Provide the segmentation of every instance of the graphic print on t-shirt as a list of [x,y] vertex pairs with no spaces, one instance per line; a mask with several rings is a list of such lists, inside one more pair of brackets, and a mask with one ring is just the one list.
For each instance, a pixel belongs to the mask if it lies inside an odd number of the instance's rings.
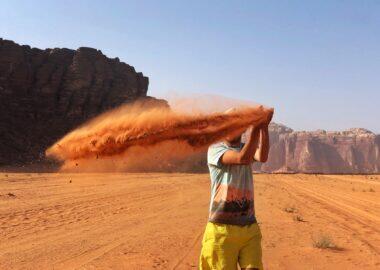
[[215,220],[225,220],[238,219],[242,217],[247,217],[254,216],[254,207],[253,194],[252,190],[242,190],[229,185],[221,184],[216,187],[216,188],[211,205],[210,214],[210,219]]

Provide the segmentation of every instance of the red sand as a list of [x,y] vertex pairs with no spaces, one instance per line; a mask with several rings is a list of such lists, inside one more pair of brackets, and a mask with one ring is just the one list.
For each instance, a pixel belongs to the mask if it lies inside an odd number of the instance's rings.
[[[208,174],[111,174],[107,173],[95,174],[19,174],[1,173],[0,180],[0,269],[161,269],[192,270],[197,269],[201,240],[207,220],[210,195],[210,182]],[[263,237],[263,257],[265,269],[274,270],[332,270],[374,270],[380,268],[380,209],[379,204],[380,176],[322,175],[296,175],[255,175],[255,206]],[[323,236],[328,236],[337,248],[320,249],[313,246],[313,242]]]
[[274,110],[262,106],[241,108],[231,113],[196,114],[196,115],[178,113],[165,108],[144,108],[143,103],[135,103],[131,105],[127,105],[104,114],[94,119],[68,134],[47,150],[47,155],[65,161],[67,167],[78,164],[78,159],[81,164],[98,159],[103,159],[107,161],[110,157],[117,157],[113,161],[121,159],[128,163],[128,168],[142,168],[153,163],[149,158],[154,153],[160,153],[160,161],[168,162],[191,154],[198,151],[204,150],[207,146],[228,136],[233,136],[243,132],[251,125],[258,125],[267,122]]

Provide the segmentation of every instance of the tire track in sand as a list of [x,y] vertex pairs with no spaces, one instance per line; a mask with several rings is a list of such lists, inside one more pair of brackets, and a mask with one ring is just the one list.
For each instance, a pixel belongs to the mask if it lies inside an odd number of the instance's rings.
[[[333,198],[337,195],[333,193],[328,193],[325,195],[312,190],[304,186],[300,181],[296,181],[288,176],[284,176],[281,181],[287,188],[295,193],[299,193],[303,198],[308,197],[308,198],[326,206],[326,210],[339,216],[341,216],[363,227],[367,227],[374,232],[373,235],[380,235],[379,217],[375,215],[366,212],[354,206],[345,204],[340,201]],[[380,254],[379,248],[373,245],[367,241],[364,237],[360,237],[360,241],[367,245],[376,255]],[[348,223],[344,225],[344,228],[359,234],[361,232],[353,226],[353,224]]]

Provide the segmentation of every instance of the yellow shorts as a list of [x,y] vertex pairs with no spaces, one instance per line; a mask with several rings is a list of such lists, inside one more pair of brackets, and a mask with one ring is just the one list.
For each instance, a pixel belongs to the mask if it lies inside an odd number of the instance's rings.
[[261,238],[261,233],[258,224],[256,223],[250,225],[242,226],[223,224],[208,222],[205,231],[202,243],[202,247],[199,265],[199,270],[236,270],[238,262],[241,268],[256,268],[262,270],[263,268],[262,261]]

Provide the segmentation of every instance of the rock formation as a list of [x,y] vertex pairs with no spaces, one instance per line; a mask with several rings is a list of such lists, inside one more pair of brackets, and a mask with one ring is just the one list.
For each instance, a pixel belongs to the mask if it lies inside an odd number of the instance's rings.
[[320,130],[308,132],[304,131],[295,131],[282,125],[276,124],[271,124],[270,131],[271,147],[267,163],[260,164],[260,163],[255,164],[254,168],[259,171],[272,172],[293,172],[316,173],[380,173],[380,135],[377,135],[365,129],[358,128],[340,132],[331,132]]
[[[312,131],[294,131],[290,128],[280,124],[273,123],[269,126],[271,146],[268,161],[265,163],[254,163],[253,168],[255,172],[284,173],[314,173],[337,174],[369,174],[380,173],[380,135],[377,135],[365,129],[357,128],[339,132],[330,132],[322,130]],[[207,160],[206,153],[204,152],[189,157],[181,163],[180,171],[207,172]]]
[[[114,59],[107,58],[100,50],[83,47],[76,50],[64,49],[47,49],[43,50],[26,46],[21,46],[11,41],[0,39],[0,165],[6,165],[23,164],[43,159],[45,149],[55,141],[72,129],[88,119],[108,109],[113,108],[123,103],[141,98],[154,99],[147,96],[148,78],[141,73],[135,71],[134,67],[119,61],[118,57]],[[161,105],[166,105],[166,101],[158,101]]]

